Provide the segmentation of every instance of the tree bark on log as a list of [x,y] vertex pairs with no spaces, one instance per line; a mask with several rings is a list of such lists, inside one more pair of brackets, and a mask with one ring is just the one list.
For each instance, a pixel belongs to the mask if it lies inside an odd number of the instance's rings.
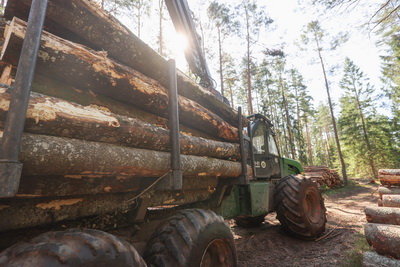
[[[94,106],[100,109],[120,115],[146,122],[165,129],[169,129],[169,124],[168,120],[140,109],[133,106],[96,93],[90,90],[82,90],[46,76],[36,74],[33,81],[32,87],[32,91],[40,93],[44,95],[51,96],[71,102],[73,102],[85,106]],[[181,133],[190,136],[201,137],[207,139],[218,141],[221,141],[221,139],[211,135],[186,126],[181,124],[180,125],[180,129]]]
[[367,241],[372,248],[378,253],[382,255],[389,256],[399,259],[400,257],[400,226],[394,225],[377,224],[371,223],[367,223],[364,228],[365,232],[365,236]]
[[383,195],[400,195],[400,187],[393,187],[379,186],[378,191],[381,200]]
[[370,223],[387,224],[400,225],[400,208],[386,207],[366,207],[364,211],[366,215],[366,220]]
[[[107,58],[104,53],[91,51],[82,46],[60,38],[43,31],[36,71],[45,75],[53,77],[83,89],[90,90],[136,106],[159,116],[168,117],[168,96],[164,87],[159,83],[128,67],[119,64]],[[211,112],[192,100],[179,96],[179,103],[180,123],[201,130],[228,141],[236,142],[238,138],[238,130]],[[15,17],[6,31],[6,39],[2,54],[2,60],[14,65],[18,64],[19,53],[26,30],[26,23]]]
[[400,267],[400,260],[398,260],[387,257],[380,255],[375,252],[371,251],[368,251],[363,253],[363,267],[378,267],[376,266],[385,267]]
[[383,207],[395,207],[400,208],[400,195],[383,195],[382,198],[382,203]]
[[[26,175],[21,177],[20,185],[17,193],[18,197],[57,197],[76,196],[117,193],[132,192],[140,193],[146,188],[154,182],[158,178],[152,178],[146,177],[142,178],[132,177],[117,177],[113,176],[109,177],[103,176],[88,176],[60,175],[56,176],[48,175]],[[204,190],[212,192],[210,189],[216,187],[218,179],[214,177],[201,177],[201,180],[197,177],[186,177],[183,181],[183,186],[182,191]],[[162,190],[162,184],[160,180],[160,187]],[[157,203],[159,206],[163,202]]]
[[400,169],[380,169],[378,172],[378,176],[381,183],[383,185],[399,186],[400,184]]
[[[159,177],[170,171],[170,153],[134,148],[125,147],[109,144],[50,136],[31,134],[24,134],[22,139],[21,148],[20,159],[23,164],[23,168],[22,175],[73,175],[78,180],[80,176],[107,177],[113,176],[118,177]],[[190,155],[181,155],[183,176],[189,176],[206,177],[210,176],[219,177],[238,177],[241,173],[241,166],[240,162],[236,162],[218,159],[194,156]]]
[[[86,196],[77,196],[65,198],[20,198],[2,199],[0,206],[0,232],[5,232],[11,230],[44,225],[67,220],[74,220],[89,216],[104,214],[108,212],[122,211],[128,211],[130,207],[129,201],[138,195],[137,191],[130,193],[108,194],[102,194]],[[189,190],[180,192],[170,191],[151,193],[145,196],[149,198],[149,205],[153,206],[160,205],[179,205],[207,200],[212,196],[212,192],[205,190],[198,191],[194,190]]]
[[[31,95],[26,117],[25,131],[30,133],[56,136],[122,145],[132,147],[161,151],[170,151],[170,141],[169,130],[135,119],[114,114],[93,106],[84,107],[74,103],[51,97],[44,96],[36,93],[31,93]],[[197,137],[191,137],[180,133],[181,151],[184,154],[226,159],[240,159],[239,145],[230,143],[213,141]],[[6,89],[0,87],[0,126],[3,127],[8,109],[10,96]]]
[[[168,87],[167,66],[167,61],[131,32],[116,19],[99,8],[94,2],[78,0],[65,1],[61,0],[50,0],[48,5],[47,14],[45,25],[46,30],[66,39],[81,43],[96,50],[106,50],[110,57],[158,81],[164,86]],[[224,120],[237,127],[238,125],[237,113],[217,97],[194,82],[187,78],[185,74],[178,72],[177,82],[179,94],[197,102],[222,117]],[[5,12],[5,17],[11,20],[15,16],[27,21],[31,0],[8,0]],[[244,122],[248,121],[244,118]]]

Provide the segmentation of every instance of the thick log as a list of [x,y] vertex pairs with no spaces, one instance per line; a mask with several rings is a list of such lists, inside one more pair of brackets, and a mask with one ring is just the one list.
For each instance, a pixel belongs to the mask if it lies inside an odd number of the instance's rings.
[[[29,104],[26,118],[25,131],[30,133],[56,136],[79,139],[116,144],[125,146],[162,151],[170,151],[169,130],[135,119],[114,114],[95,106],[83,106],[52,97],[45,96],[32,92]],[[215,141],[180,134],[181,146],[181,152],[184,154],[227,159],[240,159],[239,146],[236,144]],[[5,118],[8,110],[10,95],[4,88],[0,88],[0,127],[4,126]]]
[[395,207],[400,208],[400,195],[383,195],[382,198],[382,206],[385,207]]
[[378,176],[381,184],[384,185],[399,186],[400,184],[400,169],[380,169],[378,172]]
[[[24,228],[44,225],[67,220],[74,220],[88,216],[106,214],[104,213],[119,211],[121,212],[128,211],[132,204],[135,208],[135,201],[129,204],[129,200],[137,196],[137,192],[130,193],[108,194],[102,194],[87,196],[79,196],[64,198],[22,198],[0,199],[0,232]],[[157,192],[152,192],[142,197],[149,198],[149,206],[164,205],[179,205],[207,200],[212,196],[212,192],[205,190],[190,190],[177,192],[173,191]]]
[[363,261],[362,266],[365,267],[378,267],[376,266],[385,267],[400,267],[400,260],[398,260],[380,255],[375,252],[371,251],[368,251],[363,253]]
[[400,226],[396,225],[377,224],[371,223],[367,223],[364,228],[365,232],[365,236],[367,241],[372,248],[378,253],[382,255],[389,256],[399,259],[400,257]]
[[[77,180],[81,176],[106,177],[114,176],[123,178],[126,177],[159,177],[166,173],[170,170],[170,154],[167,152],[163,152],[118,146],[116,145],[50,136],[30,134],[24,134],[22,140],[20,159],[23,164],[22,175],[73,175]],[[181,155],[183,176],[191,176],[206,177],[210,176],[219,177],[238,177],[241,172],[241,164],[238,162],[188,155]]]
[[[139,193],[146,188],[156,180],[156,178],[118,177],[114,176],[110,177],[98,175],[99,176],[89,175],[87,176],[83,175],[79,176],[73,175],[56,176],[46,175],[36,175],[34,176],[23,176],[22,175],[18,192],[18,197],[54,197],[77,196],[100,194],[118,193],[127,192],[135,192]],[[201,180],[196,177],[185,177],[183,184],[183,191],[203,190],[208,190],[216,187],[218,178],[212,177],[201,177]],[[163,203],[156,203],[159,205]]]
[[400,187],[392,186],[394,187],[379,186],[378,191],[381,200],[383,195],[400,195]]
[[[107,58],[105,53],[89,50],[82,46],[57,37],[44,31],[40,49],[36,72],[59,79],[76,87],[93,91],[136,106],[154,114],[164,117],[168,117],[168,96],[164,87],[159,83],[128,67],[119,64]],[[179,96],[179,110],[181,123],[208,133],[228,141],[238,141],[238,130],[218,116],[190,99]],[[6,32],[7,36],[2,52],[2,59],[10,64],[17,65],[19,53],[25,33],[26,23],[15,17]]]
[[400,208],[386,207],[366,207],[364,211],[366,215],[366,220],[371,223],[386,224],[400,225]]
[[[36,74],[33,81],[32,90],[45,95],[51,96],[71,102],[74,102],[84,106],[93,106],[103,110],[135,119],[146,122],[165,129],[168,129],[169,123],[167,119],[155,115],[130,105],[96,93],[90,90],[83,90],[73,87],[47,76]],[[212,140],[220,141],[222,140],[203,132],[199,131],[181,124],[180,127],[181,133],[190,136],[201,137]]]
[[[106,51],[110,57],[158,81],[165,86],[168,86],[167,71],[167,61],[137,37],[117,20],[98,7],[94,2],[86,0],[73,0],[69,1],[57,0],[50,0],[48,7],[45,25],[46,30],[66,39],[81,43],[96,50],[102,50]],[[187,78],[185,74],[178,72],[177,82],[179,94],[197,102],[220,116],[234,126],[238,127],[237,113],[224,103],[217,97],[194,82]],[[8,0],[5,12],[6,18],[11,19],[16,16],[27,21],[31,0]]]

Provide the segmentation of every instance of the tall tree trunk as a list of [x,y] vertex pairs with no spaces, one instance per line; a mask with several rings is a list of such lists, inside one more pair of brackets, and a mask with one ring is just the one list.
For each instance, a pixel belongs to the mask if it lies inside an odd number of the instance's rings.
[[318,53],[324,77],[325,85],[328,97],[328,100],[330,111],[335,138],[336,143],[338,152],[338,154],[341,164],[341,169],[344,182],[345,185],[349,184],[348,183],[346,168],[342,153],[338,134],[336,122],[333,110],[333,107],[331,99],[329,86],[326,74],[326,72],[322,56],[320,50],[321,49],[318,49]]
[[219,61],[219,66],[220,78],[221,94],[224,98],[224,90],[223,67],[222,47],[222,44],[220,28],[218,27],[217,26],[218,38],[218,43]]
[[308,157],[308,161],[307,161],[310,166],[314,165],[313,158],[313,151],[311,141],[310,134],[309,130],[307,117],[305,117],[305,121],[306,135],[307,145]]
[[164,56],[163,38],[163,14],[164,8],[164,0],[159,0],[159,48],[158,50],[160,55],[163,56]]
[[290,121],[290,116],[288,108],[288,104],[286,100],[286,97],[284,91],[284,87],[283,82],[281,76],[279,79],[281,87],[281,93],[283,104],[285,114],[286,118],[286,125],[288,133],[290,153],[292,158],[295,159],[296,155],[295,154],[294,143],[293,138],[292,129]]
[[137,18],[137,24],[138,30],[137,28],[138,34],[139,39],[141,36],[141,1],[139,1],[138,11]]
[[354,85],[354,81],[353,83],[353,87],[360,116],[362,124],[363,134],[366,144],[368,152],[369,164],[371,168],[372,174],[375,179],[377,178],[377,173],[373,157],[373,153],[371,145],[369,139],[366,127],[366,125],[360,101],[356,86]]
[[246,65],[247,83],[248,103],[249,113],[250,115],[253,114],[252,94],[251,77],[250,58],[251,58],[250,43],[251,42],[250,38],[250,34],[249,29],[250,29],[249,20],[249,16],[247,8],[246,11],[246,27],[247,33],[246,37],[247,45],[247,52],[246,57],[247,55],[246,61],[247,59]]

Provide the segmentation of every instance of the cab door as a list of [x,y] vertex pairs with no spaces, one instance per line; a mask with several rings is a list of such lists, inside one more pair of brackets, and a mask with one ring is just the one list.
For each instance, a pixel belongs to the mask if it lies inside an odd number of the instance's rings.
[[270,125],[263,119],[259,118],[252,123],[252,148],[254,160],[254,166],[255,174],[256,178],[271,178],[280,177],[280,158],[278,149],[274,138],[274,134],[272,130]]

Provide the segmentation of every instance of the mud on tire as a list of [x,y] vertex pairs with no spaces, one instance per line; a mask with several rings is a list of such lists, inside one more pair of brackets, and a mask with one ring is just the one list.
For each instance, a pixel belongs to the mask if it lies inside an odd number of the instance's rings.
[[224,221],[222,217],[217,215],[212,211],[197,209],[188,209],[180,212],[170,217],[166,222],[162,223],[149,240],[146,253],[144,257],[148,266],[211,266],[216,267],[221,266],[237,266],[237,256],[233,236],[228,225]]
[[275,208],[277,214],[277,218],[280,222],[283,229],[288,233],[296,237],[303,239],[314,239],[320,236],[325,231],[326,217],[326,210],[322,196],[316,184],[309,179],[299,175],[295,176],[291,175],[282,179],[276,187],[274,192]]
[[236,225],[240,227],[247,228],[257,227],[261,225],[265,220],[265,216],[267,215],[260,215],[258,216],[239,216],[235,218]]
[[3,251],[0,255],[0,266],[18,267],[39,266],[94,266],[146,266],[143,260],[132,246],[125,241],[105,232],[91,229],[79,230],[81,229],[70,229],[70,230],[55,232],[47,232],[36,237],[28,243],[19,243]]

